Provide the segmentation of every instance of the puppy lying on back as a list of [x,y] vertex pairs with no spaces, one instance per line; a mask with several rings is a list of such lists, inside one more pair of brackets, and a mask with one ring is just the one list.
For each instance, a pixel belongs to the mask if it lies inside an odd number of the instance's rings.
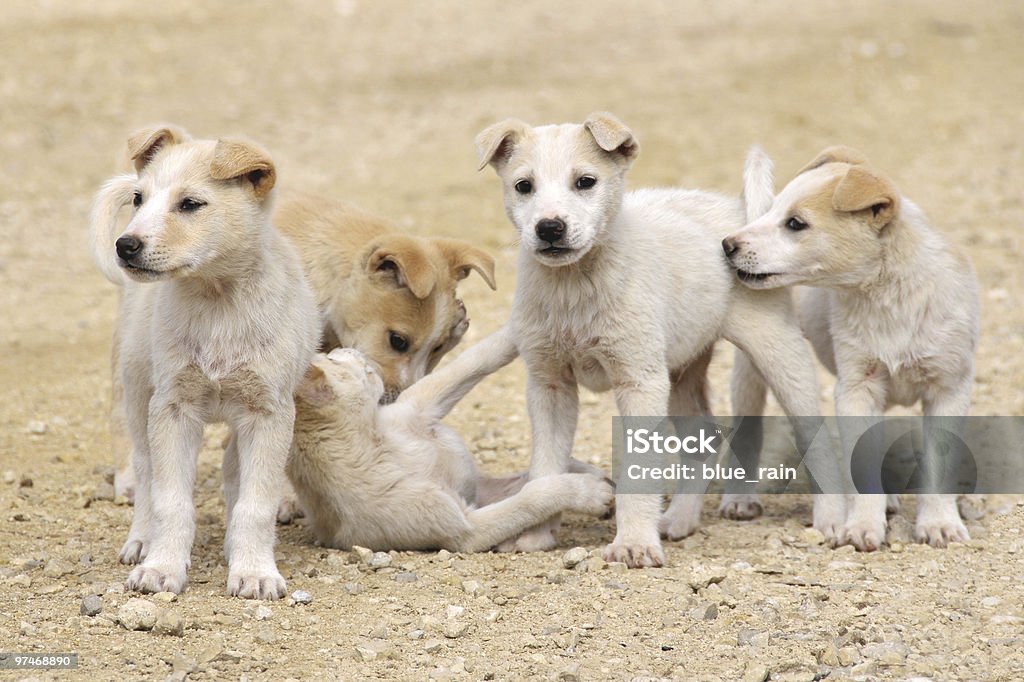
[[[602,515],[613,499],[612,487],[597,473],[568,473],[527,481],[525,474],[499,479],[481,477],[468,450],[457,433],[439,422],[478,381],[513,360],[518,352],[503,328],[446,366],[411,386],[393,404],[379,405],[384,388],[380,375],[359,351],[339,348],[315,360],[296,393],[297,417],[287,472],[309,517],[317,539],[326,546],[348,548],[355,544],[383,551],[440,549],[469,552],[486,550],[564,511]],[[590,466],[574,460],[572,472],[597,472]]]

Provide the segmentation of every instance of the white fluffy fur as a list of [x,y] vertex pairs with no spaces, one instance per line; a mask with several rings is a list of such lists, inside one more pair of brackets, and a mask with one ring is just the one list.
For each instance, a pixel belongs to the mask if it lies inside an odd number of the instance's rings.
[[[800,292],[801,323],[821,362],[838,378],[835,393],[836,415],[878,418],[890,404],[911,405],[921,401],[926,416],[967,416],[969,407],[979,320],[976,278],[968,260],[949,246],[943,237],[930,226],[923,212],[853,150],[837,148],[825,152],[781,191],[765,214],[727,239],[733,265],[752,274],[772,273],[754,286],[816,285]],[[938,547],[968,537],[952,496],[921,495],[915,533],[918,540]],[[862,550],[878,549],[885,537],[885,498],[881,495],[852,495],[842,540]],[[854,168],[868,205],[854,212],[835,209],[835,194]],[[794,233],[785,224],[794,214],[802,217],[810,227]],[[736,380],[750,384],[749,391],[765,390],[749,371]],[[835,504],[834,496],[825,496],[815,504]]]
[[[295,253],[270,224],[274,168],[263,150],[243,141],[191,141],[183,131],[169,127],[139,132],[129,143],[139,174],[111,180],[98,194],[93,215],[92,240],[94,256],[106,276],[124,287],[119,318],[117,371],[121,374],[137,485],[132,527],[119,556],[123,563],[142,562],[128,575],[127,587],[146,592],[183,591],[195,528],[193,493],[196,462],[205,422],[227,421],[233,433],[224,457],[225,499],[228,517],[225,541],[229,594],[254,598],[278,598],[286,586],[274,563],[274,521],[295,414],[292,394],[314,352],[318,336],[316,307]],[[140,238],[145,246],[131,269],[115,255],[116,215],[138,192],[141,201],[121,235]],[[199,198],[205,205],[188,213],[180,207],[184,197]]]
[[[700,191],[652,189],[624,193],[625,175],[639,148],[630,130],[609,114],[593,114],[584,124],[532,127],[514,119],[493,125],[476,138],[482,166],[490,162],[503,182],[506,210],[521,238],[516,291],[510,324],[528,371],[527,401],[533,434],[532,480],[566,471],[570,459],[578,411],[577,385],[614,392],[620,414],[627,416],[707,414],[706,369],[714,342],[723,337],[749,352],[790,415],[817,415],[815,376],[788,291],[754,292],[738,284],[721,253],[720,239],[744,223],[743,207],[737,199]],[[617,535],[604,552],[605,559],[635,566],[658,566],[665,561],[658,530],[670,538],[684,537],[697,527],[701,498],[696,495],[676,495],[663,517],[659,495],[619,495],[616,504]],[[505,548],[528,551],[553,548],[557,521],[533,529]],[[567,226],[561,252],[543,251],[549,246],[535,235],[537,220],[558,218]],[[597,179],[592,189],[580,189],[575,183],[583,174]],[[531,194],[516,192],[516,184],[525,177],[533,184]],[[727,506],[743,500],[726,499]]]

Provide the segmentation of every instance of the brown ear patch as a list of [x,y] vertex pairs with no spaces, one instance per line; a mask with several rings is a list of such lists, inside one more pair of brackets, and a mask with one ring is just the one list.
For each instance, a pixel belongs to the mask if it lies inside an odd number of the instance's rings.
[[639,153],[639,144],[631,130],[615,116],[606,112],[593,112],[586,120],[583,125],[585,130],[591,135],[599,147],[606,152],[619,154],[626,161],[632,162]]
[[164,124],[138,130],[129,137],[127,143],[129,156],[137,173],[150,163],[159,151],[167,146],[184,142],[191,139],[190,135],[183,129],[177,126],[169,124]]
[[492,290],[496,290],[495,271],[495,262],[493,257],[488,253],[464,241],[456,239],[439,239],[434,240],[449,265],[453,277],[457,280],[466,279],[472,270],[478,273]]
[[371,248],[365,261],[365,269],[369,276],[377,281],[396,287],[407,287],[417,299],[425,299],[435,287],[437,280],[437,274],[422,246],[413,238],[405,235],[393,234],[380,239]]
[[835,210],[844,212],[871,211],[870,222],[878,228],[882,228],[893,220],[899,208],[899,194],[894,184],[886,176],[868,166],[856,165],[850,167],[845,175],[837,184],[832,197],[832,203]]
[[798,175],[820,167],[829,163],[846,163],[852,165],[861,165],[869,163],[867,157],[856,149],[841,145],[837,145],[828,147],[821,152],[810,162],[801,169],[797,174]]
[[258,200],[266,197],[276,182],[275,168],[268,152],[256,143],[240,139],[221,139],[217,141],[211,166],[211,176],[217,180],[227,180],[241,178],[251,185]]
[[478,171],[482,169],[489,164],[496,166],[508,160],[515,145],[519,143],[528,131],[529,125],[519,119],[509,118],[491,125],[476,135],[475,142],[479,162]]
[[[314,363],[310,365],[295,392],[296,399],[316,407],[322,407],[333,401],[336,397],[328,381],[323,369]],[[318,353],[316,361],[324,361],[326,356]]]

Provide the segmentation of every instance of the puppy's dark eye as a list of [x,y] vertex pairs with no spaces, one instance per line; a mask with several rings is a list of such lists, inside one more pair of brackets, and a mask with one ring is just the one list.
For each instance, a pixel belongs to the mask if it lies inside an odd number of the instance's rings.
[[397,352],[402,353],[406,352],[409,347],[409,342],[407,338],[393,331],[389,332],[389,341],[391,348]]
[[186,197],[179,203],[179,210],[186,212],[192,212],[206,205],[206,202],[201,201],[190,197]]
[[135,191],[133,197],[133,205],[136,209],[142,205],[143,201],[142,193],[139,191]]
[[523,179],[517,182],[514,186],[515,190],[520,194],[526,195],[531,193],[533,188],[531,181]]
[[596,185],[597,179],[592,176],[584,175],[577,179],[575,184],[578,189],[583,190],[587,190],[592,188]]
[[800,231],[808,228],[808,224],[799,218],[795,216],[788,219],[785,225],[789,230],[794,231]]

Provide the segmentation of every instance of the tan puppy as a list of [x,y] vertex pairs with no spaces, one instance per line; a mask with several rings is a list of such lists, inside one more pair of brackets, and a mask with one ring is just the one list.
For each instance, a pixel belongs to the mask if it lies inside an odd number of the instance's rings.
[[[475,384],[516,357],[516,349],[504,328],[402,393],[394,404],[379,404],[384,386],[376,367],[357,351],[339,348],[314,362],[296,395],[298,409],[288,473],[310,518],[318,541],[328,546],[342,548],[359,545],[379,550],[445,549],[468,552],[484,551],[561,512],[604,513],[613,499],[611,485],[599,475],[569,473],[527,482],[525,475],[494,479],[481,476],[460,436],[440,421]],[[592,472],[596,469],[575,461],[577,471]]]
[[284,195],[275,214],[275,224],[296,246],[325,320],[324,350],[341,347],[358,349],[379,365],[385,387],[385,401],[393,400],[401,391],[430,372],[447,352],[457,345],[468,324],[462,304],[456,297],[456,283],[475,271],[494,289],[494,260],[489,254],[462,240],[420,237],[399,233],[389,222],[346,203],[303,194]]
[[[160,126],[136,132],[127,143],[137,174],[115,177],[97,195],[91,226],[92,252],[102,272],[122,289],[116,354],[137,484],[132,527],[118,557],[124,563],[140,563],[128,576],[127,587],[146,592],[183,591],[195,529],[193,494],[196,462],[205,423],[226,420],[233,430],[223,464],[227,527],[225,539],[229,594],[252,598],[279,598],[286,588],[274,560],[275,517],[294,420],[293,394],[315,350],[318,334],[315,303],[294,250],[270,225],[275,170],[269,155],[254,143],[238,140],[194,140],[174,126]],[[134,208],[123,233],[117,228],[119,211],[130,203]]]
[[[967,416],[969,409],[979,322],[977,284],[970,262],[929,225],[921,209],[900,194],[893,182],[857,151],[841,146],[824,150],[780,192],[765,215],[723,241],[723,247],[740,280],[753,289],[768,289],[798,284],[820,287],[806,290],[801,297],[801,323],[820,360],[838,379],[835,390],[836,415],[871,418],[880,416],[888,405],[912,405],[921,400],[925,416]],[[937,547],[969,538],[952,495],[921,495],[914,536]],[[851,496],[843,540],[862,550],[876,550],[886,537],[885,495]],[[763,397],[764,388],[754,372],[738,380]],[[761,164],[769,176],[758,185],[771,188],[770,164]]]

